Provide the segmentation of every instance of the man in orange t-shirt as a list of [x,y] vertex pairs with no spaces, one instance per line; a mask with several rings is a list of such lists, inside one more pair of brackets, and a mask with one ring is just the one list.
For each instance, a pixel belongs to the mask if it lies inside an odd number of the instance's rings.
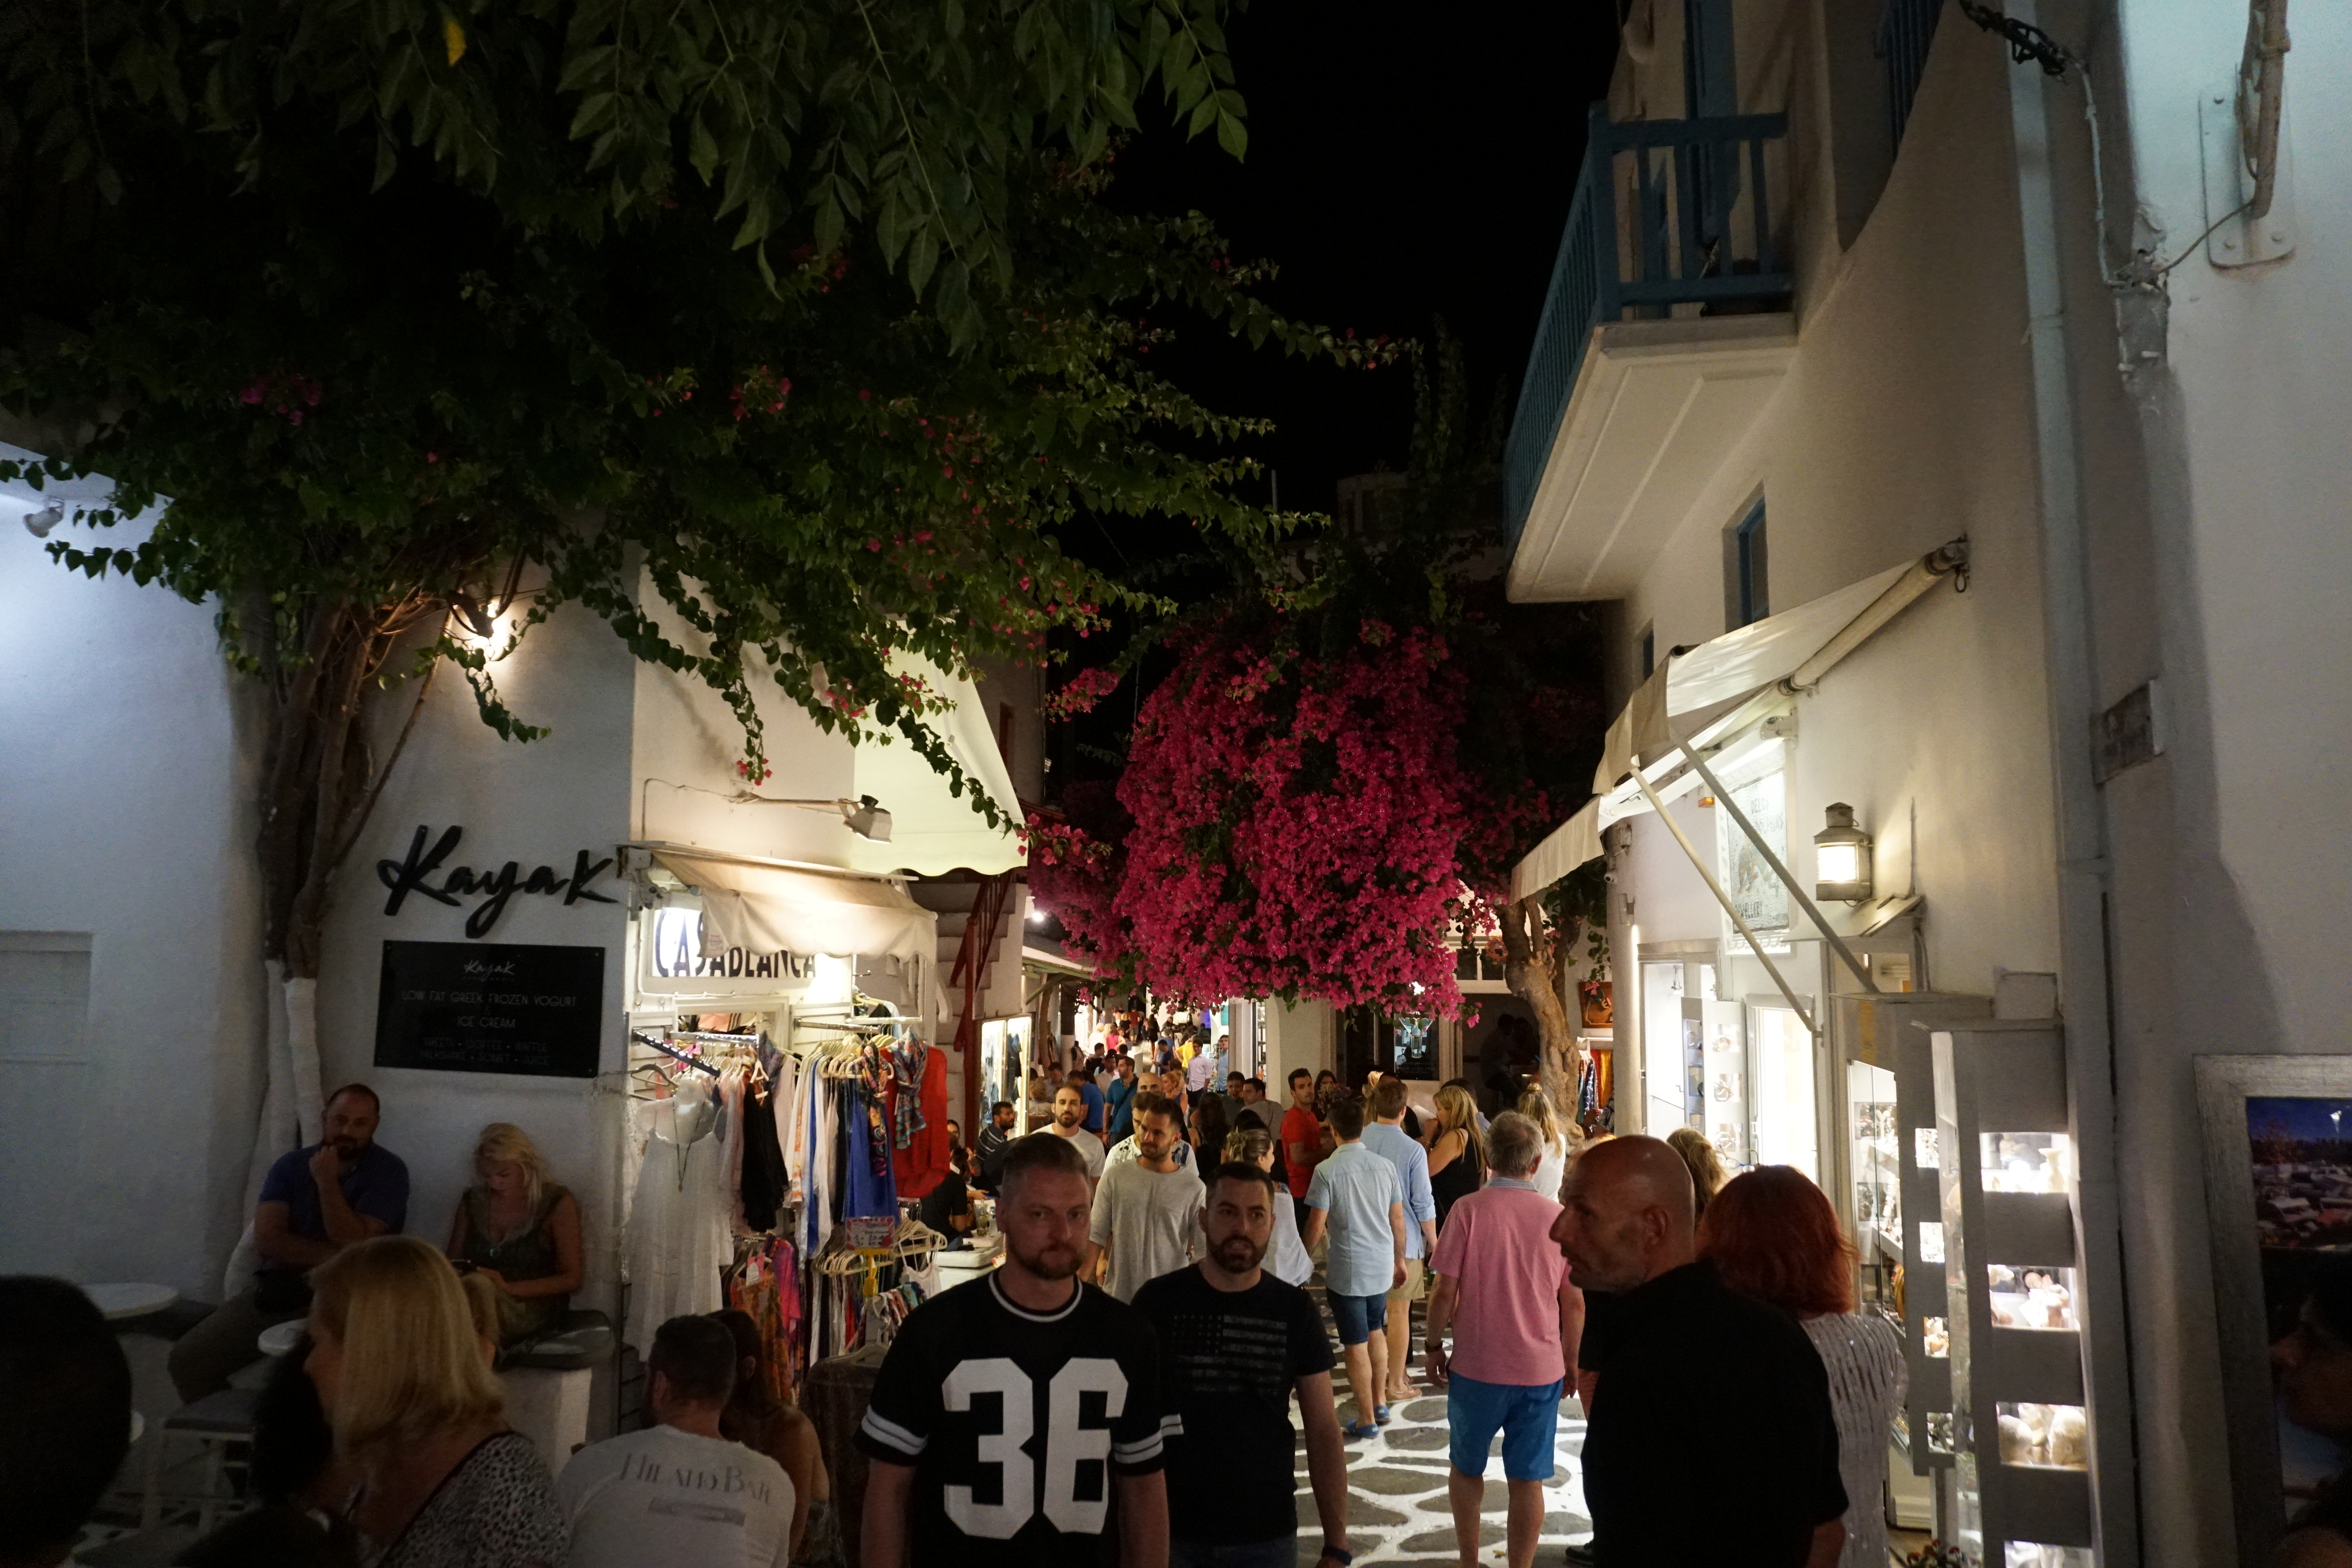
[[1312,1108],[1314,1076],[1303,1067],[1294,1070],[1288,1079],[1292,1105],[1283,1116],[1278,1135],[1283,1146],[1289,1190],[1302,1229],[1305,1222],[1305,1201],[1314,1167],[1321,1156],[1321,1125]]

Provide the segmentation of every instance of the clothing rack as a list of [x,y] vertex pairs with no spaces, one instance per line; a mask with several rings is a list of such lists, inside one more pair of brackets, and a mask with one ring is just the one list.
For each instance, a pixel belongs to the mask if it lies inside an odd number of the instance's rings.
[[720,1076],[719,1070],[698,1058],[678,1051],[667,1044],[638,1031],[632,1031],[632,1041],[648,1048],[684,1065],[694,1069],[714,1078]]

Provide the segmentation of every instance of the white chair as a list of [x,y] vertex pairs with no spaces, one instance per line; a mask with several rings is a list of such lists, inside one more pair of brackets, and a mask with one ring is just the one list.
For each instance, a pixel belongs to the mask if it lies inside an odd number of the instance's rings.
[[[257,1392],[230,1386],[180,1408],[159,1424],[148,1451],[142,1507],[142,1531],[152,1531],[167,1513],[194,1512],[198,1533],[209,1533],[220,1520],[243,1511],[245,1504],[234,1484],[234,1475],[246,1469],[246,1457],[231,1450],[251,1443]],[[175,1440],[194,1441],[200,1450],[201,1481],[194,1490],[166,1490],[165,1483]]]

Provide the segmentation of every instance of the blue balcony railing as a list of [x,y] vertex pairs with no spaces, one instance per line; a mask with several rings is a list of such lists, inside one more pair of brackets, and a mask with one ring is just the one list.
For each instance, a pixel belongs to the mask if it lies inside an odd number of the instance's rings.
[[1942,0],[1885,0],[1874,44],[1875,52],[1884,64],[1888,99],[1890,143],[1898,148],[1904,137],[1942,7]]
[[1792,281],[1774,250],[1764,147],[1787,131],[1780,113],[1614,124],[1598,103],[1590,110],[1586,149],[1506,450],[1505,482],[1513,538],[1522,530],[1597,325],[1620,319],[1665,318],[1676,304],[1722,310],[1727,302],[1771,299],[1789,294]]

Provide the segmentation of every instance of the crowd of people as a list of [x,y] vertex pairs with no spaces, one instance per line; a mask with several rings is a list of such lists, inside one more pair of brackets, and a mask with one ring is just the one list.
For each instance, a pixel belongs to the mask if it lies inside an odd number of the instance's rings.
[[[1696,1134],[1591,1140],[1574,1152],[1539,1091],[1489,1118],[1464,1083],[1444,1085],[1423,1115],[1400,1079],[1374,1077],[1360,1092],[1296,1071],[1282,1111],[1208,1049],[1168,1065],[1107,1050],[1053,1085],[1053,1123],[1024,1137],[1004,1103],[958,1161],[938,1228],[963,1234],[973,1194],[992,1197],[1001,1266],[914,1309],[887,1346],[856,1440],[866,1458],[862,1568],[942,1563],[1258,1568],[1297,1562],[1299,1449],[1326,1563],[1349,1564],[1348,1450],[1371,1451],[1402,1400],[1442,1390],[1450,1437],[1449,1490],[1462,1563],[1477,1561],[1491,1450],[1500,1437],[1508,1563],[1532,1563],[1565,1401],[1579,1402],[1591,1559],[1612,1568],[1722,1562],[1810,1568],[1886,1561],[1877,1501],[1903,1363],[1893,1330],[1853,1302],[1853,1253],[1823,1194],[1796,1170],[1768,1166],[1730,1178]],[[506,1422],[499,1350],[545,1324],[580,1281],[579,1210],[519,1128],[485,1128],[445,1249],[404,1235],[406,1168],[375,1143],[376,1098],[355,1084],[331,1099],[322,1144],[278,1162],[255,1222],[263,1262],[255,1287],[174,1346],[171,1374],[191,1398],[226,1377],[268,1321],[301,1318],[303,1341],[274,1365],[255,1419],[251,1489],[260,1506],[174,1559],[182,1563],[368,1563],[373,1568],[605,1568],[605,1564],[845,1564],[825,1458],[808,1418],[768,1392],[757,1330],[739,1314],[672,1318],[646,1346],[646,1427],[568,1455],[541,1455]],[[0,1281],[0,1564],[54,1563],[123,1458],[130,1389],[120,1350],[85,1297],[54,1281]],[[1740,1451],[1693,1485],[1691,1430],[1701,1411]],[[1417,1375],[1412,1308],[1425,1295]],[[1322,1302],[1307,1289],[1321,1252]]]

